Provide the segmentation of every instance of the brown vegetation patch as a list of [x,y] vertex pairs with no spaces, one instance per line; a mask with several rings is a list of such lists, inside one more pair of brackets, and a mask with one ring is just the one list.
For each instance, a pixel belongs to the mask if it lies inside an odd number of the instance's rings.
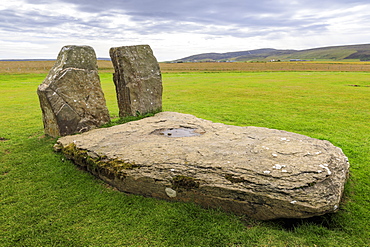
[[[52,60],[48,61],[0,61],[0,73],[9,74],[20,74],[35,73],[37,74],[48,73],[55,63],[55,60]],[[111,61],[99,60],[98,61],[98,67],[101,72],[110,72],[114,73],[113,68]]]
[[336,71],[341,72],[370,71],[370,63],[362,62],[323,62],[232,62],[228,63],[222,62],[205,62],[201,63],[160,63],[161,70],[163,73],[180,72],[248,72],[281,71]]
[[[161,73],[198,72],[245,72],[296,71],[333,71],[354,72],[359,71],[366,72],[370,72],[370,62],[228,62],[201,62],[197,63],[160,63]],[[56,61],[0,61],[0,73],[10,74],[31,73],[48,73]],[[114,71],[113,66],[111,61],[103,60],[98,60],[98,67],[100,72],[105,73],[113,73]]]

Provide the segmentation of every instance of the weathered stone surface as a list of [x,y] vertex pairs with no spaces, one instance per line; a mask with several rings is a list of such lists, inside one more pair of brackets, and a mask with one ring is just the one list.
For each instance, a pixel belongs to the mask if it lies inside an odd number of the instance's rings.
[[139,45],[137,46],[125,46],[113,48],[110,49],[110,55],[115,71],[113,78],[116,88],[120,117],[131,116],[161,111],[162,107],[162,80],[159,65],[149,45]]
[[214,207],[237,213],[246,214],[254,218],[264,220],[279,218],[303,218],[320,215],[338,210],[349,167],[348,160],[341,150],[328,142],[289,132],[257,127],[240,127],[221,124],[197,118],[191,115],[169,112],[163,112],[151,117],[104,129],[93,130],[84,134],[60,138],[58,146],[66,156],[122,191],[175,201],[191,201],[207,207]]
[[46,134],[54,137],[61,136],[87,131],[107,123],[110,119],[103,92],[101,88],[100,79],[98,73],[96,56],[93,48],[86,46],[64,46],[61,50],[53,67],[44,81],[38,88],[37,92],[38,94],[43,115],[44,130]]

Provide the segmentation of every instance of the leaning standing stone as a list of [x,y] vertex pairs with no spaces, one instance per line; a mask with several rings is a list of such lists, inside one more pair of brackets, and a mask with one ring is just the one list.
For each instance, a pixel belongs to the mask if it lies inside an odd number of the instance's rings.
[[109,113],[107,108],[98,73],[96,55],[92,47],[86,46],[64,46],[61,50],[53,67],[44,81],[38,88],[37,92],[38,94],[43,115],[44,130],[46,134],[55,137],[68,135],[76,133],[84,132],[102,125],[110,121]]
[[110,55],[115,71],[113,78],[116,88],[120,117],[131,116],[135,116],[148,113],[162,111],[162,85],[161,74],[158,62],[154,56],[152,50],[149,45],[139,45],[137,46],[125,46],[113,48],[110,49]]

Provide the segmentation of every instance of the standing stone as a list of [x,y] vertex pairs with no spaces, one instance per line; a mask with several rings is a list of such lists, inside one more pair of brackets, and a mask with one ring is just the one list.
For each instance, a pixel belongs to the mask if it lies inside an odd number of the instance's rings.
[[160,68],[158,63],[149,45],[140,45],[136,46],[125,46],[113,48],[110,49],[110,55],[115,71],[113,78],[116,88],[120,117],[131,116],[135,116],[148,113],[157,112],[162,110],[162,84]]
[[61,50],[53,67],[41,85],[40,84],[37,91],[43,115],[44,130],[46,134],[53,137],[62,136],[83,132],[96,128],[110,121],[109,113],[107,108],[98,73],[96,55],[92,47],[86,46],[64,46]]

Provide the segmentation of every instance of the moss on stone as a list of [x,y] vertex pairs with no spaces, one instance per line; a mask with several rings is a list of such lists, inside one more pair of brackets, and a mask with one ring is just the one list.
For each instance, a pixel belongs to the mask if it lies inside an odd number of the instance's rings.
[[87,150],[77,148],[75,144],[72,143],[62,148],[62,151],[67,158],[73,160],[74,163],[78,165],[86,168],[93,173],[99,174],[107,177],[111,179],[117,176],[122,178],[126,176],[125,170],[132,169],[140,167],[140,166],[134,163],[127,162],[117,159],[110,159],[106,156],[98,156],[94,157],[90,157]]
[[196,188],[199,188],[199,182],[197,182],[194,178],[186,176],[178,175],[180,176],[177,176],[173,177],[173,188],[176,189],[180,189],[182,188],[188,190]]

